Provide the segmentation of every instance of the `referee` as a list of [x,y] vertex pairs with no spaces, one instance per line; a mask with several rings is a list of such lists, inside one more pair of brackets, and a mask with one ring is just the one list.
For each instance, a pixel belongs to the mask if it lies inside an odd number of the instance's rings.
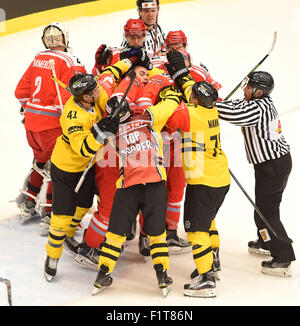
[[[290,152],[290,147],[287,143],[283,135],[278,114],[270,95],[274,87],[274,81],[272,77],[269,73],[260,71],[250,73],[243,88],[244,92],[244,99],[216,103],[219,113],[219,118],[241,127],[244,139],[247,158],[250,164],[253,164],[255,173],[255,202],[257,206],[277,233],[283,237],[288,237],[280,218],[280,204],[283,192],[287,184],[288,178],[292,168],[292,162]],[[292,245],[281,241],[270,232],[265,224],[255,210],[254,218],[257,228],[258,240],[248,242],[249,252],[269,254],[272,256],[272,260],[262,262],[262,272],[268,274],[282,276],[291,276],[291,261],[295,260],[294,251]]]

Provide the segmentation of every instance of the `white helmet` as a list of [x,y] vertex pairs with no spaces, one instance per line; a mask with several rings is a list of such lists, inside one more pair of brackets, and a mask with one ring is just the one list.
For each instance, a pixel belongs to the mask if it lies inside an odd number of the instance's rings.
[[42,39],[44,46],[48,49],[50,49],[57,46],[64,46],[68,51],[69,47],[69,32],[64,25],[58,22],[52,22],[44,28],[43,32]]

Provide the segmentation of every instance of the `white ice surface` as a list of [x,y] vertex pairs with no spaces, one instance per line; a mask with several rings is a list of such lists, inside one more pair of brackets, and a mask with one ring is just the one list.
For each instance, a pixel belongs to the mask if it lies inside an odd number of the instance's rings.
[[[47,283],[43,275],[43,266],[46,255],[45,246],[47,238],[39,236],[39,220],[33,220],[21,226],[16,204],[8,202],[15,198],[31,165],[32,153],[26,141],[24,129],[19,114],[19,105],[14,96],[15,87],[35,54],[43,48],[41,41],[41,27],[6,37],[0,38],[0,64],[1,120],[0,137],[1,141],[0,200],[0,276],[11,280],[12,287],[13,305],[24,306],[90,305],[95,306],[198,306],[207,305],[230,306],[298,306],[300,302],[300,260],[293,262],[294,277],[286,279],[264,275],[259,271],[262,258],[250,255],[247,251],[247,242],[256,238],[252,206],[234,182],[216,219],[221,239],[221,280],[217,284],[217,296],[214,300],[183,297],[183,285],[189,281],[189,274],[195,268],[191,254],[171,256],[169,274],[175,280],[168,298],[163,298],[157,287],[155,276],[151,262],[145,263],[138,253],[137,239],[131,241],[120,259],[114,272],[114,282],[110,289],[95,296],[90,295],[97,272],[82,267],[74,262],[72,256],[65,250],[59,262],[57,275],[52,283]],[[290,237],[294,240],[293,244],[297,259],[300,251],[299,174],[300,151],[299,147],[300,95],[299,87],[300,65],[300,5],[298,0],[228,0],[216,1],[195,1],[161,6],[159,21],[165,31],[182,29],[187,35],[193,61],[197,64],[201,61],[208,67],[213,77],[223,85],[219,95],[224,98],[264,56],[270,48],[274,30],[279,34],[275,49],[260,69],[270,71],[275,78],[274,100],[280,115],[284,134],[291,147],[293,170],[283,200],[281,210],[282,220]],[[127,19],[137,17],[136,9],[92,18],[85,17],[66,23],[70,31],[70,42],[74,52],[85,64],[88,70],[92,69],[95,51],[101,42],[111,46],[119,46],[122,38],[122,29]],[[240,129],[221,121],[221,132],[222,146],[228,157],[230,168],[253,199],[254,186],[253,167],[247,163]],[[0,284],[0,306],[7,305],[5,284]],[[185,236],[181,220],[179,234]],[[239,97],[242,93],[238,91],[233,98]],[[76,236],[81,240],[82,230]]]

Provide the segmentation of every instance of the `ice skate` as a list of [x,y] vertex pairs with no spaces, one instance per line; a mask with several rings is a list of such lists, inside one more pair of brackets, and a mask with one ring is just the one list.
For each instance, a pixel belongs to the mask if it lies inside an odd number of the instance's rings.
[[167,237],[166,238],[168,246],[169,252],[171,254],[181,254],[186,253],[191,251],[191,247],[187,240],[184,239],[179,237],[177,233],[177,230],[166,230]]
[[270,251],[266,249],[264,249],[262,244],[257,240],[255,241],[249,241],[248,244],[248,251],[249,253],[257,255],[270,256]]
[[45,263],[44,270],[44,274],[47,281],[50,282],[55,275],[56,275],[57,269],[58,259],[53,259],[48,256],[47,257]]
[[92,248],[88,246],[84,240],[83,241],[78,250],[78,252],[75,258],[75,261],[80,264],[86,266],[95,270],[98,270],[98,264],[100,253],[100,249],[98,248]]
[[51,216],[51,212],[48,212],[44,210],[42,214],[40,225],[40,235],[43,236],[47,236],[49,232],[50,222]]
[[92,293],[94,295],[102,291],[107,287],[111,285],[113,280],[109,273],[108,272],[108,267],[102,264],[100,267],[100,269],[97,275],[97,277],[93,285],[94,285],[94,287]]
[[291,263],[290,261],[284,262],[278,260],[274,258],[272,260],[266,261],[262,261],[261,266],[262,266],[261,271],[261,272],[265,274],[279,276],[284,277],[288,277],[292,276]]
[[184,295],[187,296],[195,297],[208,298],[216,297],[216,285],[215,278],[213,274],[213,270],[203,274],[200,274],[194,278],[190,284],[185,284],[184,287]]
[[64,243],[64,247],[67,251],[76,256],[78,253],[78,249],[79,251],[80,244],[74,237],[70,237],[66,236],[63,245]]
[[170,287],[169,287],[173,282],[172,278],[167,275],[167,271],[163,269],[163,265],[161,264],[157,264],[153,266],[156,272],[156,275],[159,287],[162,291],[163,296],[167,296],[170,290]]
[[35,202],[28,199],[25,200],[25,201],[19,204],[21,220],[21,224],[22,224],[29,220],[38,215],[38,214],[35,210],[36,203]]

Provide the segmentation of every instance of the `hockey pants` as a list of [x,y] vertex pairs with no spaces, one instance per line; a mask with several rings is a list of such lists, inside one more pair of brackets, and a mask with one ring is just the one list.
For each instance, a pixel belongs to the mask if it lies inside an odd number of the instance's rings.
[[[171,144],[167,147],[170,152],[166,151],[166,147],[164,144],[164,154],[167,159],[166,167],[167,179],[166,183],[168,200],[166,214],[166,226],[168,230],[177,230],[180,218],[181,212],[181,207],[185,189],[186,183],[183,167],[177,162],[175,155],[178,155],[174,148],[176,142]],[[141,231],[143,224],[143,218],[140,212],[139,222]]]

